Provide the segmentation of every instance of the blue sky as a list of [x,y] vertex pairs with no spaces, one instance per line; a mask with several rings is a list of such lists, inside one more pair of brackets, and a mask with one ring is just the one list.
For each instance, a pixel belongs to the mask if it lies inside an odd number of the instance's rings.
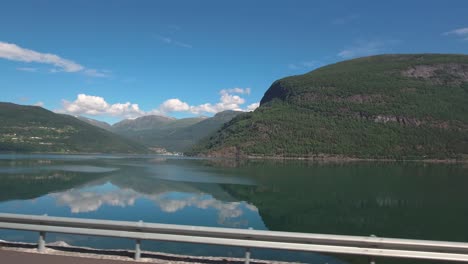
[[214,1],[23,1],[2,1],[0,12],[0,100],[22,104],[37,104],[54,111],[83,115],[110,122],[150,114],[159,114],[177,117],[212,115],[216,112],[228,109],[252,110],[273,81],[283,77],[305,73],[323,65],[357,57],[385,53],[468,53],[468,1],[462,1]]

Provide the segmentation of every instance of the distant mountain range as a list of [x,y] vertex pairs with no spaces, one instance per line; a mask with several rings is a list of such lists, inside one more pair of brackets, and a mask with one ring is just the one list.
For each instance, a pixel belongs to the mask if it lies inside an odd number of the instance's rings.
[[145,116],[134,119],[127,119],[113,125],[112,130],[113,132],[126,137],[142,144],[158,152],[163,152],[167,151],[172,152],[184,152],[184,147],[190,144],[189,140],[184,138],[173,138],[172,135],[178,131],[202,121],[205,117],[188,118],[178,119],[153,115]]
[[168,151],[173,152],[182,152],[190,148],[199,140],[208,136],[220,128],[226,122],[242,112],[228,111],[216,114],[213,118],[202,117],[178,119],[153,115],[140,117],[135,119],[127,119],[113,125],[86,117],[58,114],[36,106],[27,106],[10,103],[0,103],[0,151],[32,152],[85,153],[146,153],[156,150],[160,152]]
[[152,149],[164,149],[171,152],[183,152],[189,150],[196,143],[200,140],[210,135],[222,127],[222,125],[241,113],[240,111],[229,111],[221,112],[210,118],[204,117],[185,118],[179,119],[168,117],[153,115],[145,116],[134,119],[127,119],[119,122],[111,126],[109,124],[87,118],[80,118],[84,121],[96,126],[104,128],[117,134],[140,143]]
[[453,158],[464,159],[468,157],[468,55],[422,54],[409,54],[407,55],[382,55],[355,59],[326,66],[303,75],[288,77],[274,82],[262,98],[260,107],[253,112],[238,116],[229,122],[207,140],[197,145],[190,154],[196,155],[231,157],[244,157],[248,156],[265,157],[332,158],[449,159]]

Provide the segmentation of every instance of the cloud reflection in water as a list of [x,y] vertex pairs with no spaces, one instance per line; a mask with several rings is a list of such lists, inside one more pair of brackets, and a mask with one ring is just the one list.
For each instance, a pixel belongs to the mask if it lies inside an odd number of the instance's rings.
[[103,205],[126,207],[135,205],[136,200],[141,199],[145,199],[151,201],[165,213],[175,213],[184,209],[195,208],[204,210],[211,209],[216,210],[218,224],[225,226],[240,226],[248,223],[243,223],[241,219],[236,219],[243,215],[245,209],[254,212],[258,212],[258,209],[253,205],[242,202],[227,202],[219,200],[208,194],[202,193],[165,192],[154,194],[143,194],[128,188],[105,190],[101,190],[98,188],[89,188],[84,190],[72,189],[64,192],[52,194],[58,205],[70,207],[72,213],[84,213],[96,211]]

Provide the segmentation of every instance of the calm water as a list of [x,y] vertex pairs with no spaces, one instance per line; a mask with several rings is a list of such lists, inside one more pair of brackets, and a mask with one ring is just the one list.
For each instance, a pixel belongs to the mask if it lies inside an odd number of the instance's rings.
[[[458,241],[468,241],[468,169],[466,165],[425,164],[421,163],[363,163],[325,164],[301,162],[272,162],[258,161],[242,162],[168,158],[157,156],[57,155],[0,155],[0,212],[102,219],[123,220],[220,227],[265,229],[269,230],[358,235]],[[243,249],[208,246],[144,241],[143,249],[201,255],[242,256]],[[354,258],[262,250],[255,250],[253,257],[320,263],[356,262]],[[47,242],[61,240],[73,245],[106,248],[133,248],[133,242],[128,240],[48,234]],[[17,231],[0,231],[0,239],[31,242],[37,240],[37,234]]]

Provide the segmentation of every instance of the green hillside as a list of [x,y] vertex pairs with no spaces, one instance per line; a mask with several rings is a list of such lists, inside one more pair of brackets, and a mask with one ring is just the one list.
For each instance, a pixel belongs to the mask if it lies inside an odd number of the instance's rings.
[[11,103],[0,103],[0,151],[37,152],[49,152],[72,153],[80,152],[87,153],[142,153],[147,152],[146,147],[121,137],[103,129],[94,126],[68,115],[57,114],[37,106],[30,106],[18,105]]
[[303,75],[288,77],[274,82],[262,98],[260,107],[252,113],[243,114],[235,118],[208,140],[193,149],[192,154],[212,156],[244,156],[248,155],[261,156],[299,157],[335,156],[344,157],[412,159],[429,158],[466,158],[468,153],[468,55],[421,54],[419,55],[381,55],[350,60],[323,67]]

